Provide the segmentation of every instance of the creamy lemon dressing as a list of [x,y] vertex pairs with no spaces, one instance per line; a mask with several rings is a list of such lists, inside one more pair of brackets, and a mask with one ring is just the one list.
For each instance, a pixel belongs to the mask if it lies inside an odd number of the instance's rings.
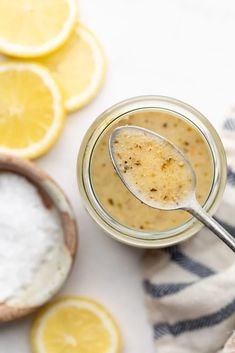
[[143,127],[159,134],[166,138],[180,149],[186,156],[189,160],[196,174],[197,180],[196,197],[200,204],[204,204],[209,194],[212,184],[214,171],[211,153],[208,145],[205,139],[198,129],[188,122],[175,115],[165,112],[141,112],[129,115],[124,118],[110,128],[106,132],[98,141],[94,150],[91,167],[92,179],[93,188],[97,198],[104,209],[118,222],[128,227],[139,230],[164,231],[183,224],[192,217],[187,212],[179,210],[175,211],[166,211],[154,209],[141,203],[123,184],[113,167],[109,154],[108,145],[109,138],[111,133],[116,127],[124,125],[133,125]]
[[122,178],[130,190],[145,203],[156,208],[172,208],[177,207],[187,201],[192,193],[194,186],[194,182],[192,172],[188,164],[180,153],[166,140],[161,139],[161,137],[155,136],[147,131],[126,127],[126,128],[115,131],[115,135],[111,142],[114,160]]

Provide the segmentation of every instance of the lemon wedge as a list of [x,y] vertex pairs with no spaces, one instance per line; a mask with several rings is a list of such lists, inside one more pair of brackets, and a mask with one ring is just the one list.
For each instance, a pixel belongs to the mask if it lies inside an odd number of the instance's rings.
[[19,57],[34,57],[44,55],[54,50],[66,41],[73,29],[76,22],[77,14],[76,0],[50,0],[46,1],[34,0],[19,0],[15,1],[9,0],[0,0],[0,12],[1,16],[0,27],[0,50],[4,53]]
[[33,323],[31,336],[33,353],[56,353],[60,352],[67,353],[119,353],[121,348],[121,342],[119,330],[113,319],[104,307],[93,300],[76,296],[77,297],[66,297],[53,301],[40,310],[38,315]]
[[63,125],[64,115],[63,103],[60,91],[55,81],[51,76],[48,70],[36,64],[24,63],[0,63],[0,153],[5,153],[25,158],[35,158],[45,153],[51,147],[58,137]]
[[103,81],[105,74],[106,62],[104,52],[101,45],[94,35],[85,25],[78,24],[75,31],[65,44],[51,55],[41,58],[39,62],[44,65],[47,66],[57,80],[64,92],[65,104],[66,111],[73,111],[87,104],[97,93]]

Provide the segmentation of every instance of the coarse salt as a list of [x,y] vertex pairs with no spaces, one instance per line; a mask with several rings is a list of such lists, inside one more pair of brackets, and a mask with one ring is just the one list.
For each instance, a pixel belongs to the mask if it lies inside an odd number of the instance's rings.
[[50,259],[54,247],[63,237],[63,231],[58,212],[55,208],[48,209],[44,205],[36,187],[22,176],[9,172],[1,172],[0,175],[0,303],[10,299],[29,287],[33,280],[35,275],[39,272],[41,266]]

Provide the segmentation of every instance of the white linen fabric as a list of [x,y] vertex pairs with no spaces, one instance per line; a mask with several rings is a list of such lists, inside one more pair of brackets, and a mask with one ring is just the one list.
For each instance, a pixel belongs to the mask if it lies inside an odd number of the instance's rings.
[[[147,251],[144,260],[144,285],[148,315],[153,328],[155,344],[157,353],[235,353],[235,340],[232,336],[235,325],[235,255],[226,245],[207,229],[203,228],[197,235],[179,245],[164,249]],[[235,119],[231,118],[226,120],[222,135],[228,158],[228,180],[222,203],[215,217],[235,238]],[[228,342],[225,349],[225,343],[228,339]]]

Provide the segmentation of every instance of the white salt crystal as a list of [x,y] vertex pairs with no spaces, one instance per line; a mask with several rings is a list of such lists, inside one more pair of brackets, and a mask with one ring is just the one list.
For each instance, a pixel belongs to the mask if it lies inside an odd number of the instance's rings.
[[41,198],[35,186],[22,176],[9,172],[1,172],[0,175],[0,303],[8,300],[29,286],[38,272],[41,266],[48,258],[53,249],[63,237],[63,232],[58,212],[55,208],[48,209],[44,206]]

